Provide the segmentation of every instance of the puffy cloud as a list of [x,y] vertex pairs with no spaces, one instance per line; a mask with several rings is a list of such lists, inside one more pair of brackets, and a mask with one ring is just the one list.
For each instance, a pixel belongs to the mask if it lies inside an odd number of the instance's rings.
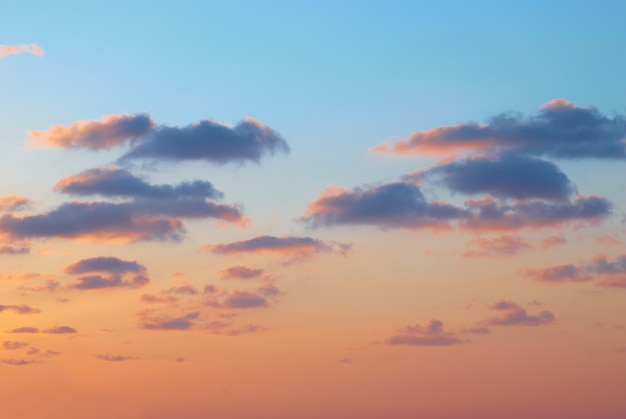
[[113,203],[97,202],[89,203],[73,202],[63,204],[50,212],[19,217],[9,213],[0,217],[0,232],[18,239],[38,237],[57,237],[75,239],[138,241],[143,240],[181,240],[184,230],[182,222],[178,219],[156,215],[148,208],[139,208],[130,203]]
[[284,236],[278,237],[266,235],[256,237],[247,240],[228,243],[221,243],[213,245],[206,245],[201,248],[205,251],[220,254],[249,253],[273,253],[286,255],[307,256],[322,252],[337,252],[343,254],[350,250],[351,245],[342,243],[323,241],[309,237],[291,236]]
[[27,305],[22,304],[18,305],[4,305],[0,304],[0,313],[4,311],[11,311],[17,314],[37,314],[41,312],[41,310],[40,309],[31,307]]
[[424,346],[448,346],[465,343],[469,341],[459,339],[455,334],[443,331],[443,322],[436,320],[431,320],[428,326],[424,327],[418,325],[408,326],[401,330],[396,334],[385,339],[384,343],[388,345],[401,345]]
[[90,121],[78,121],[67,126],[59,125],[53,125],[47,130],[34,130],[29,132],[29,143],[34,146],[49,147],[78,148],[84,148],[92,150],[108,149],[114,146],[128,142],[135,142],[153,132],[155,128],[155,123],[148,114],[123,114],[103,116],[100,120]]
[[247,161],[258,162],[264,154],[273,154],[278,151],[289,152],[289,148],[285,140],[273,129],[254,119],[246,118],[234,127],[210,120],[203,120],[185,127],[167,126],[157,126],[148,114],[123,115],[109,115],[95,121],[79,121],[66,126],[55,125],[46,130],[37,130],[28,132],[30,145],[48,147],[83,148],[94,150],[106,149],[125,143],[130,143],[130,150],[119,160],[124,161],[135,159],[158,159],[174,161],[195,160],[203,160],[218,164],[223,164],[231,162],[242,163]]
[[75,275],[89,273],[101,273],[105,275],[88,275],[77,278],[73,284],[69,285],[69,289],[86,290],[121,287],[130,288],[136,288],[144,286],[149,283],[149,279],[146,268],[142,265],[134,261],[125,261],[115,257],[95,257],[81,260],[66,267],[65,272]]
[[0,196],[0,211],[17,211],[25,209],[31,204],[31,200],[25,197],[18,195],[6,195],[4,196]]
[[286,142],[275,130],[251,118],[247,118],[233,127],[209,120],[204,120],[182,128],[176,127],[160,127],[151,135],[135,146],[121,158],[121,161],[135,159],[161,159],[173,161],[194,160],[203,160],[218,164],[224,164],[229,162],[242,163],[246,161],[258,162],[264,154],[273,154],[277,151],[289,152],[289,148]]
[[229,294],[221,304],[220,306],[224,308],[238,309],[243,308],[248,308],[267,307],[269,304],[266,298],[260,295],[246,291],[236,290]]
[[105,354],[103,355],[94,355],[95,358],[99,360],[118,362],[130,360],[139,360],[140,358],[132,356],[116,355]]
[[386,142],[375,147],[372,151],[399,154],[448,154],[460,151],[487,150],[493,153],[513,152],[530,156],[548,156],[560,158],[597,158],[622,159],[626,157],[626,145],[623,141],[626,136],[626,118],[620,115],[609,117],[602,114],[594,107],[582,108],[562,99],[556,99],[544,105],[536,115],[528,118],[513,114],[500,114],[490,119],[486,125],[474,123],[465,123],[452,126],[446,126],[413,133],[406,139],[393,144]]
[[531,247],[528,242],[519,237],[505,236],[493,238],[492,239],[480,238],[472,240],[467,244],[468,250],[462,254],[463,256],[472,258],[485,257],[513,256]]
[[62,179],[55,184],[54,188],[60,192],[77,195],[100,195],[110,197],[142,198],[146,199],[173,200],[184,198],[202,198],[219,199],[223,198],[223,193],[219,191],[209,182],[198,180],[190,182],[183,182],[173,186],[167,184],[153,185],[123,169],[112,167],[107,168],[97,168],[84,171],[79,174]]
[[218,272],[218,275],[223,279],[248,279],[257,278],[263,275],[265,272],[263,269],[251,268],[244,266],[239,265],[237,266],[232,266]]
[[499,317],[490,319],[485,322],[489,325],[496,326],[513,326],[517,325],[522,326],[537,326],[551,323],[556,319],[553,313],[549,311],[542,311],[535,315],[528,314],[526,310],[518,304],[512,301],[501,300],[488,307],[494,310],[498,311],[503,314]]
[[38,45],[34,43],[30,44],[6,45],[0,45],[0,58],[10,55],[25,54],[23,53],[39,56],[44,56],[44,50]]
[[330,188],[324,191],[321,196],[310,204],[304,216],[299,219],[313,226],[348,225],[358,224],[373,225],[383,228],[405,228],[446,227],[450,221],[466,217],[468,213],[464,210],[451,205],[439,202],[428,202],[419,187],[409,182],[395,182],[386,184],[354,188],[350,190],[339,188]]
[[599,286],[610,287],[626,288],[626,255],[620,255],[610,262],[605,255],[598,255],[588,262],[583,263],[576,265],[570,264],[562,265],[541,269],[531,269],[525,272],[526,276],[539,281],[559,283],[566,282],[588,281],[595,278],[600,279]]
[[493,157],[478,157],[444,163],[427,170],[407,175],[405,179],[421,180],[436,179],[449,190],[469,195],[486,194],[499,198],[528,199],[536,198],[550,200],[567,200],[576,193],[576,188],[570,180],[554,163],[539,159],[511,154],[506,154]]

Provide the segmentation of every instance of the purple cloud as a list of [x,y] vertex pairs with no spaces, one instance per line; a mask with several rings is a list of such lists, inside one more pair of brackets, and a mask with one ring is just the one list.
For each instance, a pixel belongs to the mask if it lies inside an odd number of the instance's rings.
[[486,324],[493,326],[538,326],[552,323],[555,319],[554,313],[548,311],[542,311],[535,315],[528,314],[526,310],[516,303],[511,301],[501,300],[488,307],[494,310],[503,313],[501,317],[489,319]]
[[428,326],[424,327],[419,325],[409,326],[401,330],[396,334],[385,339],[384,343],[388,345],[432,346],[449,346],[459,344],[468,343],[468,341],[459,339],[453,333],[445,332],[443,328],[443,322],[436,320],[431,320]]

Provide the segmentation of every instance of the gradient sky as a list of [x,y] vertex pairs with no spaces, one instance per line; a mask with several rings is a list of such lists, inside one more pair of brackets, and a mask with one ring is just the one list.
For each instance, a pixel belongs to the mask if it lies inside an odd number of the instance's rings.
[[5,1],[0,2],[0,297],[0,402],[6,418],[226,418],[448,419],[467,418],[622,418],[626,416],[626,197],[626,50],[626,5],[623,1],[251,2]]

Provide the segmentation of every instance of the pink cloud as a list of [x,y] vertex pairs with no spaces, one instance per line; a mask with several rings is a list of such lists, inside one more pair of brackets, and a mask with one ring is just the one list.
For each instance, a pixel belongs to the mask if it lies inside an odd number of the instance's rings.
[[445,332],[443,328],[443,322],[436,320],[431,320],[429,324],[425,327],[418,325],[408,326],[398,331],[398,333],[385,339],[384,343],[388,345],[432,346],[449,346],[459,344],[468,343],[469,341],[460,339],[453,333]]
[[518,304],[512,301],[502,300],[489,306],[490,309],[500,312],[502,316],[493,318],[486,321],[486,324],[493,326],[536,326],[550,324],[556,319],[553,313],[549,311],[542,311],[535,315],[530,314]]
[[519,237],[505,236],[490,239],[482,238],[471,240],[467,245],[468,250],[462,254],[465,257],[473,258],[488,257],[512,256],[531,248],[530,244],[526,241]]
[[0,45],[0,58],[10,55],[25,54],[30,54],[38,56],[44,56],[44,50],[38,45],[34,43],[30,44],[6,45]]

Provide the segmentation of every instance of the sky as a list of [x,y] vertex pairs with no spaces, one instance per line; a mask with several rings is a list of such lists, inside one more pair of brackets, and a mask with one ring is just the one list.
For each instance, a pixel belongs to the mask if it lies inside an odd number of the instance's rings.
[[18,418],[122,418],[127,419],[408,418],[623,418],[626,414],[626,245],[626,104],[625,3],[620,1],[412,1],[54,2],[0,1],[0,333],[0,400],[4,416]]

